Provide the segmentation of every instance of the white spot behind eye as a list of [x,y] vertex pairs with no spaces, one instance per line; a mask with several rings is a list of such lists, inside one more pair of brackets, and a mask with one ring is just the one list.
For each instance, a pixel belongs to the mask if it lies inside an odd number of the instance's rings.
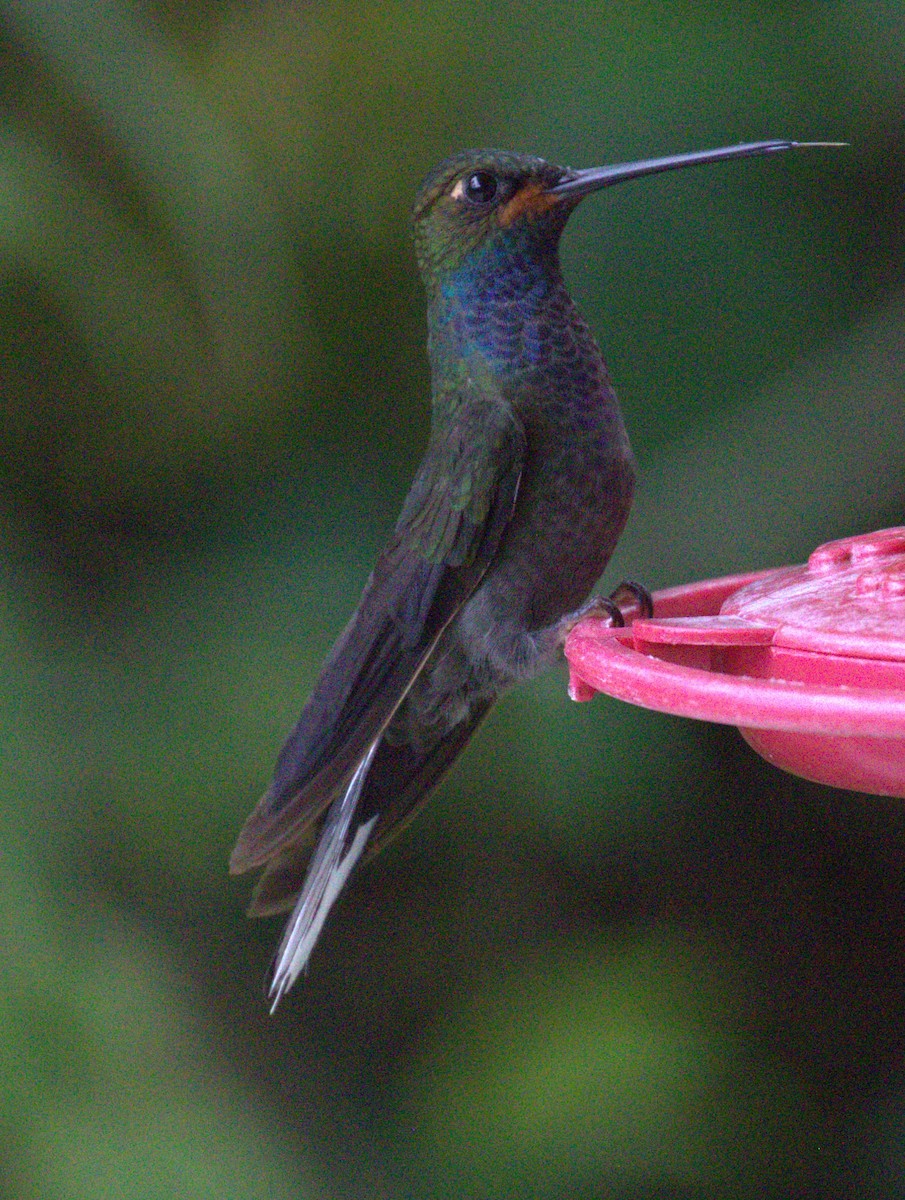
[[457,181],[450,194],[452,199],[460,201],[465,199],[465,176]]

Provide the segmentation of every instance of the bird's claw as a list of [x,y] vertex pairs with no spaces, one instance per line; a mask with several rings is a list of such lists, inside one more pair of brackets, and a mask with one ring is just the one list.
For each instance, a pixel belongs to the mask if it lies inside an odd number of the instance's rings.
[[624,627],[625,619],[619,605],[610,597],[594,595],[573,615],[572,626],[586,618],[598,618],[607,619],[612,627]]
[[649,591],[641,585],[631,581],[623,581],[610,596],[594,595],[567,619],[568,624],[567,633],[584,618],[599,618],[608,620],[611,627],[620,628],[625,626],[627,614],[633,619],[636,614],[643,618],[650,618],[653,614],[653,602]]
[[643,585],[631,580],[623,580],[610,595],[609,600],[621,609],[624,607],[637,608],[642,619],[648,619],[653,616],[654,606],[651,594]]

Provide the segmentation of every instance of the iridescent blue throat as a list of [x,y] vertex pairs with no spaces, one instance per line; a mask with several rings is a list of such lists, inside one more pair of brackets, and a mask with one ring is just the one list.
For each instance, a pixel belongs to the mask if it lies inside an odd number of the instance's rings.
[[519,231],[508,231],[485,241],[469,253],[455,269],[442,274],[430,313],[431,351],[436,369],[456,356],[468,360],[477,353],[494,376],[522,376],[540,363],[544,350],[543,337],[551,294],[563,286],[555,247]]

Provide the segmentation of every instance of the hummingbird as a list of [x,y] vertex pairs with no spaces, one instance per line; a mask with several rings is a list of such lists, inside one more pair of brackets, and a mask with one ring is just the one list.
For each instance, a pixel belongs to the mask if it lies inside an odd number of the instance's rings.
[[328,913],[356,866],[379,850],[416,813],[464,748],[499,695],[556,662],[568,631],[585,615],[595,611],[620,624],[625,591],[587,600],[608,562],[629,514],[636,470],[611,378],[592,334],[566,290],[557,249],[569,216],[587,195],[614,184],[677,168],[834,143],[762,141],[576,171],[532,156],[497,150],[469,150],[444,160],[423,182],[413,206],[414,247],[426,294],[432,406],[429,443],[392,534],[364,587],[358,607],[335,644],[294,729],[280,751],[271,783],[241,831],[229,863],[232,874],[262,867],[248,915],[266,916],[293,909],[266,983],[272,1013],[305,967]]

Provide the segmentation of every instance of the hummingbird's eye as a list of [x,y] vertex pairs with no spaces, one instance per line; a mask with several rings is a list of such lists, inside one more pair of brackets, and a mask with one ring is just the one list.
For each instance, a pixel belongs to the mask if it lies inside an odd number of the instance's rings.
[[462,180],[455,190],[470,203],[480,205],[490,203],[497,194],[498,186],[496,177],[488,171],[476,171]]

